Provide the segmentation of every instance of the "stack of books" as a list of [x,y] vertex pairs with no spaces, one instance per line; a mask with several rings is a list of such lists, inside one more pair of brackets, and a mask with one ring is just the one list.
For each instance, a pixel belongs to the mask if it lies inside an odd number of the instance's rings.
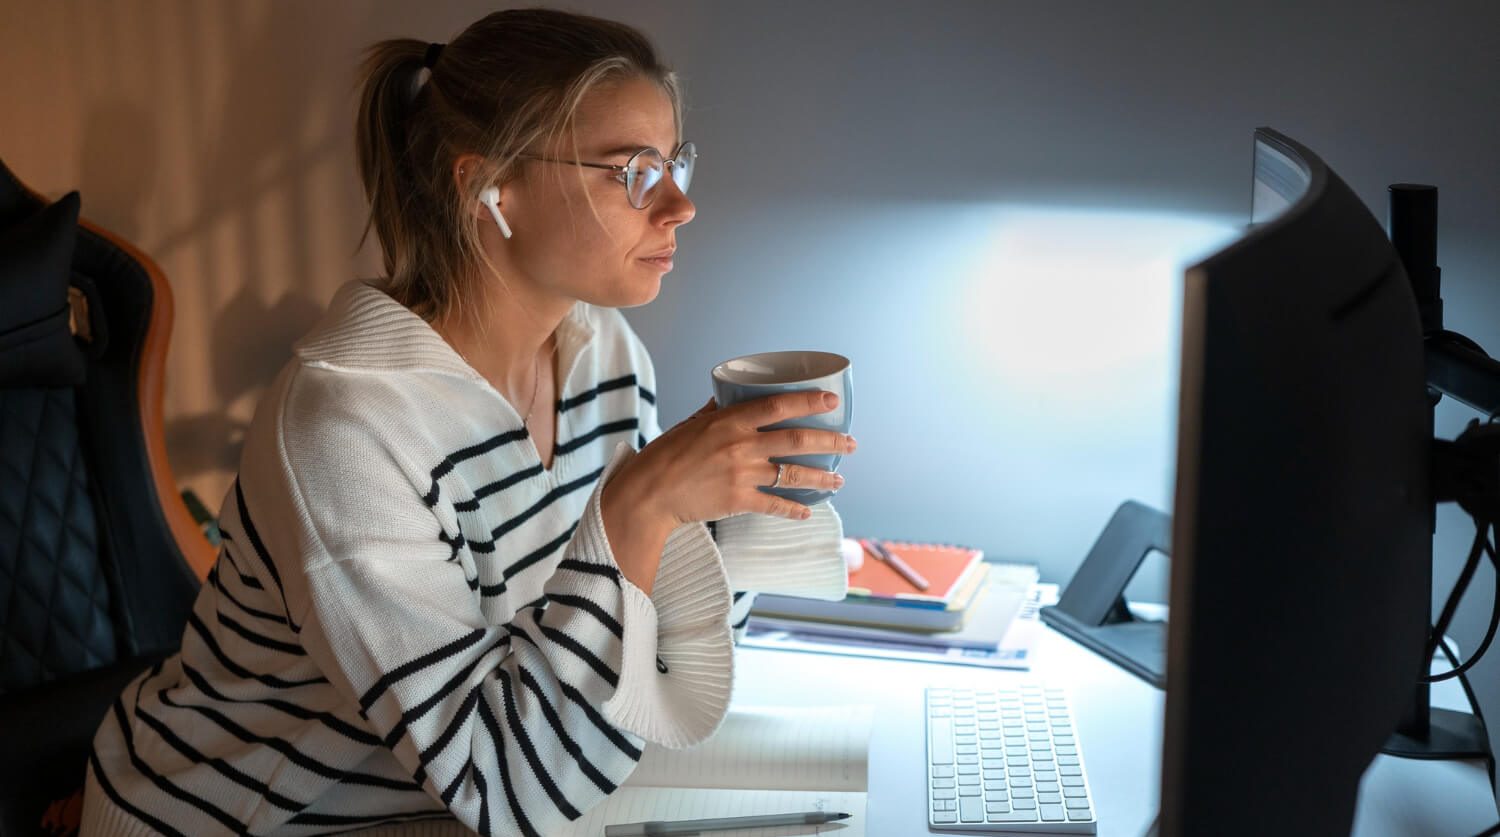
[[881,541],[888,551],[928,584],[924,591],[884,560],[866,560],[849,574],[849,592],[845,599],[833,602],[761,593],[755,600],[744,643],[753,646],[1027,669],[1037,631],[1037,610],[1056,594],[1056,585],[1040,585],[1038,568],[1033,564],[985,562],[980,549],[955,545]]

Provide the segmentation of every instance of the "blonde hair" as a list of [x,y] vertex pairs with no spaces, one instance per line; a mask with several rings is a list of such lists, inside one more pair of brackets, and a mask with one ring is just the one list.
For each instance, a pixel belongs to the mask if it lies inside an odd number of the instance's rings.
[[[522,153],[538,154],[567,138],[577,159],[574,119],[584,97],[600,86],[640,77],[655,82],[669,98],[680,134],[682,105],[676,75],[660,62],[649,40],[633,27],[600,18],[546,9],[518,9],[495,12],[474,23],[442,48],[425,81],[421,78],[429,44],[415,39],[387,39],[368,48],[362,67],[360,104],[356,127],[356,157],[370,209],[360,244],[373,228],[381,246],[387,275],[385,291],[429,322],[456,316],[483,316],[463,301],[473,298],[486,273],[505,282],[480,245],[479,222],[473,211],[483,187],[503,184],[519,176]],[[485,161],[463,194],[452,175],[455,160],[466,154],[477,154]]]

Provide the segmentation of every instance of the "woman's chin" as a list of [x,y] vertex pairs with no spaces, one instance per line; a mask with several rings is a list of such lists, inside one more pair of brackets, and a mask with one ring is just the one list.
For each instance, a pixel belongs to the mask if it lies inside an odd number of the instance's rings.
[[661,275],[655,274],[644,280],[632,281],[624,289],[629,300],[614,307],[634,307],[647,304],[655,300],[660,293],[662,285]]

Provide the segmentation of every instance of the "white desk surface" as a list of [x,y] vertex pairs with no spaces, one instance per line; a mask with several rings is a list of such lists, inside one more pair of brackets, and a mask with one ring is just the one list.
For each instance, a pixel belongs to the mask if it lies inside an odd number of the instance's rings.
[[[1154,819],[1158,807],[1164,694],[1055,631],[1045,628],[1031,672],[1022,672],[747,648],[737,649],[734,703],[747,706],[865,704],[875,707],[875,725],[871,743],[867,817],[868,837],[911,837],[926,834],[925,733],[921,720],[925,686],[992,687],[1000,683],[1042,682],[1064,686],[1070,695],[1083,758],[1096,807],[1100,837],[1141,837]],[[1421,762],[1378,755],[1363,778],[1354,831],[1358,837],[1469,837],[1500,821],[1483,764],[1479,762]],[[1433,704],[1467,710],[1454,680],[1433,689]],[[1258,803],[1247,787],[1246,804]]]

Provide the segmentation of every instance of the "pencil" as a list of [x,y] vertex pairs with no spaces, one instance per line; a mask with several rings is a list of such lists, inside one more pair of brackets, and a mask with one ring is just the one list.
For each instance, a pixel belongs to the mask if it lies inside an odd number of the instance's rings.
[[862,538],[861,542],[872,556],[888,565],[919,591],[925,591],[930,588],[930,583],[922,576],[878,541]]

